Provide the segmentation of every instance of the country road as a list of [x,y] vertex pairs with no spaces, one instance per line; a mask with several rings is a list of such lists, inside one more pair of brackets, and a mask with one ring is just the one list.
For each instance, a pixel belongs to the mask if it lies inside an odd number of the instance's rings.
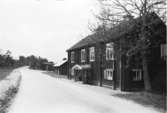
[[[90,85],[84,85],[74,82],[71,80],[53,78],[53,77],[49,76],[43,72],[35,70],[31,70],[27,68],[20,68],[19,71],[20,71],[22,75],[22,79],[19,91],[11,106],[9,110],[9,113],[157,113],[157,112],[150,108],[136,104],[130,101],[128,101],[109,95],[110,94],[100,92],[100,91],[109,92],[110,89],[97,90],[93,90]],[[97,86],[93,86],[97,88],[99,87]]]

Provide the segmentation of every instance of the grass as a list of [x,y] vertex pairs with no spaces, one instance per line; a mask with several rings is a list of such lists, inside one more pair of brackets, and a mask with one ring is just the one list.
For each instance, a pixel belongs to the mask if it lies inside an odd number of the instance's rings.
[[0,109],[0,113],[6,113],[7,111],[7,109],[10,105],[10,101],[12,100],[12,97],[13,99],[16,94],[18,90],[18,89],[14,87],[10,87],[5,93],[5,97],[6,98],[0,99],[0,106],[1,104]]
[[126,93],[120,94],[122,93],[112,95],[118,97],[125,99],[133,101],[136,103],[140,104],[144,106],[148,106],[154,108],[158,111],[162,113],[165,113],[166,109],[166,96],[164,95],[160,95],[147,92],[137,92],[133,93]]
[[10,107],[12,99],[14,99],[14,98],[16,95],[18,91],[19,87],[19,86],[15,87],[10,87],[5,93],[5,98],[1,99],[0,100],[0,113],[7,113],[9,107]]
[[4,79],[6,77],[12,72],[13,68],[0,68],[0,81]]
[[17,80],[17,85],[16,86],[12,86],[8,88],[8,89],[5,93],[5,94],[4,98],[0,98],[0,113],[7,113],[9,109],[10,105],[11,107],[12,102],[16,95],[19,89],[19,88],[21,81],[21,77],[20,75],[18,82]]

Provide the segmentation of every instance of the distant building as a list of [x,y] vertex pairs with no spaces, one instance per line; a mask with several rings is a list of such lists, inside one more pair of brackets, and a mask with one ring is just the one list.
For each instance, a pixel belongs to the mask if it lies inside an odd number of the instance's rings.
[[52,62],[47,62],[43,63],[42,69],[43,68],[45,70],[50,71],[54,71],[54,63]]
[[67,75],[68,73],[68,61],[65,59],[60,62],[54,65],[56,74],[63,75]]
[[[144,89],[143,72],[142,65],[140,56],[141,56],[140,52],[134,55],[133,54],[131,59],[127,59],[127,55],[121,53],[122,49],[127,49],[124,47],[124,43],[127,38],[137,37],[140,29],[137,25],[138,23],[140,26],[140,20],[139,18],[133,23],[129,21],[121,23],[120,25],[112,29],[105,32],[98,32],[88,36],[77,43],[73,46],[67,50],[68,54],[68,78],[73,78],[76,80],[80,80],[85,83],[96,84],[102,86],[110,86],[115,89],[117,88],[124,91],[129,90]],[[166,61],[163,56],[166,54],[164,53],[161,54],[161,51],[164,52],[164,46],[160,46],[166,44],[166,37],[165,39],[166,27],[164,23],[163,23],[157,15],[153,14],[148,16],[148,19],[153,18],[154,22],[150,21],[149,23],[152,28],[155,32],[151,34],[151,45],[149,45],[148,53],[147,57],[149,74],[151,79],[151,83],[152,87],[156,90],[164,90],[166,86],[165,84],[166,82],[165,67]],[[125,45],[126,47],[129,45]]]

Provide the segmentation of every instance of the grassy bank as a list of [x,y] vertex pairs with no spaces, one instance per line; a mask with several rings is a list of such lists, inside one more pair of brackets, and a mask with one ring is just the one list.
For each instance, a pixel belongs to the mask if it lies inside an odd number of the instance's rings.
[[[0,113],[6,113],[8,112],[8,108],[9,108],[12,102],[12,101],[16,95],[19,89],[20,84],[21,80],[21,76],[19,72],[13,72],[9,75],[10,76],[6,75],[7,77],[4,79],[0,81],[0,90],[1,88],[0,93]],[[7,72],[6,70],[6,73],[10,73],[9,69]]]
[[166,95],[160,95],[147,92],[135,92],[133,93],[121,93],[115,94],[112,96],[121,97],[119,98],[130,100],[134,102],[142,105],[145,106],[151,107],[162,113],[165,113],[166,109]]
[[19,87],[10,87],[5,93],[5,98],[1,99],[0,100],[0,113],[7,113],[7,111],[10,105],[12,100],[16,95],[18,91]]

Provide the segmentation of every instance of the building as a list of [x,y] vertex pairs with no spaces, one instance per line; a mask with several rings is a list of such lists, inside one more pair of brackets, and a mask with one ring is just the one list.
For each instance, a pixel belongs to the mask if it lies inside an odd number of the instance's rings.
[[61,75],[68,75],[68,61],[66,60],[62,60],[62,61],[56,64],[55,64],[54,68],[55,66],[55,70],[56,74]]
[[45,62],[42,64],[42,68],[43,70],[52,71],[54,70],[54,65],[53,67],[54,63],[52,62]]
[[[122,52],[127,50],[129,45],[127,40],[130,38],[138,38],[141,27],[141,22],[139,17],[134,21],[130,21],[126,20],[116,27],[108,30],[104,32],[100,31],[86,37],[67,50],[68,54],[68,60],[69,58],[68,66],[69,70],[68,75],[69,78],[73,78],[76,80],[80,80],[84,82],[84,83],[95,84],[102,86],[109,86],[114,88],[112,89],[119,89],[125,91],[144,89],[143,73],[141,59],[141,53],[136,53],[129,58],[128,55]],[[166,79],[165,71],[165,65],[166,61],[161,56],[161,45],[164,44],[166,45],[166,41],[165,37],[166,33],[166,27],[164,23],[160,19],[157,15],[153,13],[147,16],[147,20],[151,29],[151,46],[150,44],[147,51],[148,55],[147,56],[149,72],[151,80],[152,86],[155,86],[160,89],[165,85],[166,81],[162,81]],[[157,86],[157,82],[164,83],[160,86]],[[129,52],[129,54],[133,54],[136,50],[133,52]]]

